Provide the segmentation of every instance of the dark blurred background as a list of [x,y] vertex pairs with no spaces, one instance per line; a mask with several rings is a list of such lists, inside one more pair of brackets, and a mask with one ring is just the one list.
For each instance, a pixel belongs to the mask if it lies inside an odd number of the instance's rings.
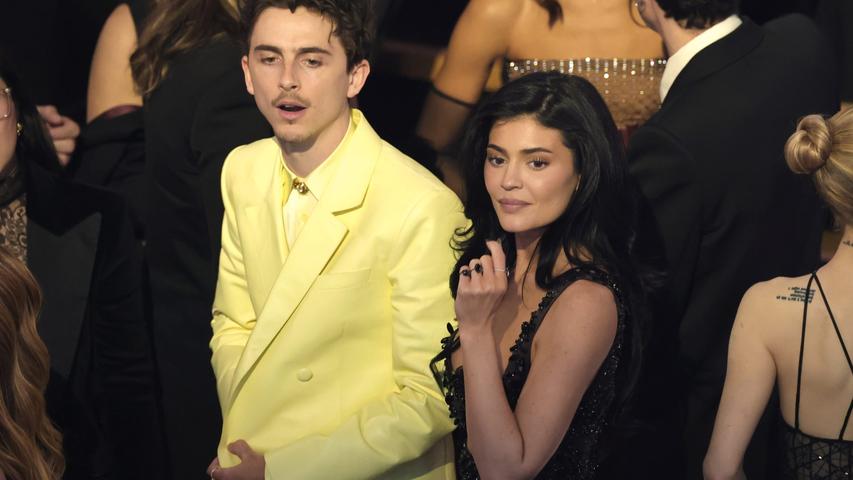
[[[40,104],[55,104],[62,113],[82,123],[84,117],[86,86],[90,60],[102,24],[119,0],[16,0],[3,2],[0,31],[0,45],[15,64],[15,68],[30,85]],[[378,43],[374,53],[372,75],[359,99],[359,104],[380,134],[393,144],[404,137],[413,129],[429,84],[429,79],[437,55],[447,43],[455,22],[467,4],[467,0],[375,0],[377,13],[380,17]],[[742,13],[760,23],[790,12],[799,12],[816,18],[843,55],[849,56],[853,50],[849,28],[845,37],[843,19],[851,16],[838,14],[843,10],[851,10],[852,0],[742,0]],[[851,85],[853,62],[846,59],[843,63],[846,77],[844,90],[848,101],[853,95]]]

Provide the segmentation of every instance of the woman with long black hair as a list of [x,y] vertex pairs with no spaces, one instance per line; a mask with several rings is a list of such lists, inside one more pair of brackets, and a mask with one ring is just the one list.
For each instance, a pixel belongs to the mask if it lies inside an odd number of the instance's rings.
[[458,324],[435,363],[444,361],[444,371],[438,374],[458,429],[454,433],[458,478],[594,478],[607,448],[612,426],[625,405],[639,372],[643,329],[641,318],[644,288],[631,255],[633,235],[633,203],[620,136],[601,97],[587,80],[557,73],[534,73],[506,85],[477,109],[468,126],[461,151],[468,195],[466,214],[473,224],[455,238],[461,255],[451,279]]

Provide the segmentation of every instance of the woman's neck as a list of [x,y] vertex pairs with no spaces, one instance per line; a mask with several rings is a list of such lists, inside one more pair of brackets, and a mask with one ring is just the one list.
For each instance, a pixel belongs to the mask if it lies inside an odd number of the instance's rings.
[[844,230],[836,251],[832,257],[824,266],[820,268],[820,274],[821,280],[825,283],[837,283],[841,285],[849,285],[851,276],[851,272],[853,272],[853,226],[846,226]]
[[[522,283],[526,277],[529,280],[534,279],[536,274],[538,257],[541,253],[538,248],[544,230],[538,230],[529,232],[519,233],[515,234],[516,257],[514,269],[513,273],[513,277],[518,284]],[[571,267],[567,257],[564,252],[560,252],[553,266],[554,270],[551,274],[555,275],[561,273]]]
[[843,233],[835,254],[827,264],[827,267],[839,267],[849,272],[849,271],[853,270],[853,226],[848,225],[844,229]]
[[537,253],[537,248],[543,232],[541,231],[515,233],[516,258],[514,272],[516,280],[520,280],[529,268],[531,273],[535,273],[535,263],[532,263]]

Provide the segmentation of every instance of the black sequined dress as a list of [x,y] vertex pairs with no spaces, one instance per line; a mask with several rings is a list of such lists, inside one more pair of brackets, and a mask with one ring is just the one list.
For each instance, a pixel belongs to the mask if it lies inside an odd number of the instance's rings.
[[[503,380],[504,387],[510,407],[515,408],[531,367],[531,348],[534,336],[555,301],[570,284],[581,279],[590,280],[608,287],[613,293],[616,300],[618,316],[616,334],[609,353],[581,400],[571,424],[556,452],[535,479],[586,480],[594,478],[599,464],[602,444],[615,411],[615,397],[621,386],[618,372],[620,365],[627,313],[627,308],[620,289],[609,275],[598,269],[586,267],[579,267],[568,271],[554,280],[554,286],[549,289],[530,319],[522,324],[519,336],[512,348]],[[456,461],[457,480],[472,480],[480,478],[473,458],[467,447],[467,433],[465,415],[465,394],[462,367],[454,370],[451,363],[451,353],[459,347],[458,332],[447,326],[452,334],[442,341],[443,349],[432,363],[444,362],[444,370],[436,375],[444,391],[451,415],[457,427],[453,433]]]

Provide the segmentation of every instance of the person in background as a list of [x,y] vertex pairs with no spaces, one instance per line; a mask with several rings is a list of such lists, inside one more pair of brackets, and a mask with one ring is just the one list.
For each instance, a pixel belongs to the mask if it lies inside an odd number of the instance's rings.
[[[678,379],[659,394],[662,399],[677,398],[684,408],[676,422],[683,421],[683,444],[687,456],[672,455],[674,463],[686,457],[686,472],[677,478],[702,478],[702,460],[707,449],[724,377],[727,341],[739,299],[751,284],[777,276],[799,274],[818,265],[822,219],[820,203],[807,181],[786,169],[781,152],[796,119],[812,112],[835,112],[838,107],[834,63],[822,35],[811,21],[802,15],[785,16],[760,26],[737,14],[737,0],[639,0],[639,10],[648,25],[662,36],[670,56],[661,80],[661,109],[631,137],[628,155],[631,172],[643,195],[637,251],[668,274],[668,286],[657,304],[660,330],[651,335],[659,345],[650,348],[673,356],[668,363],[678,369]],[[758,428],[746,463],[747,473],[763,479],[767,455],[774,455],[769,417]]]
[[[473,226],[457,233],[455,241],[461,254],[451,279],[459,328],[443,341],[444,349],[434,362],[444,360],[443,374],[437,374],[458,429],[454,432],[457,478],[593,479],[610,450],[613,428],[638,374],[643,330],[639,313],[644,291],[630,252],[633,233],[633,203],[621,141],[604,101],[589,81],[553,72],[532,74],[506,84],[474,112],[461,148],[468,194],[466,212]],[[609,461],[617,461],[621,452],[615,451]]]
[[774,385],[778,386],[784,427],[780,435],[785,451],[781,479],[846,479],[853,471],[853,432],[849,425],[850,412],[853,407],[853,367],[848,349],[853,338],[853,299],[849,294],[853,277],[853,110],[848,109],[827,119],[819,115],[806,116],[786,144],[785,153],[789,168],[796,173],[810,175],[820,195],[829,206],[844,231],[837,251],[830,261],[811,274],[792,278],[780,277],[754,285],[742,298],[729,343],[727,374],[710,446],[704,461],[705,480],[745,479],[742,466],[745,450],[771,395]]
[[62,436],[51,423],[45,408],[44,391],[48,384],[50,363],[47,348],[38,335],[36,325],[41,303],[41,294],[36,281],[23,263],[0,246],[0,440],[0,480],[55,480],[63,474]]
[[222,423],[210,358],[210,312],[215,288],[223,211],[218,182],[225,156],[235,147],[270,135],[270,129],[245,88],[240,65],[239,21],[235,1],[220,0],[154,1],[136,0],[118,6],[104,25],[93,60],[87,105],[88,139],[94,139],[90,157],[81,159],[78,174],[123,193],[133,207],[137,238],[144,241],[154,345],[162,394],[161,398],[172,479],[204,479],[204,471],[216,451]]
[[838,74],[842,109],[853,108],[853,3],[843,0],[816,0],[815,20],[830,40],[835,52],[835,57],[838,67]]
[[219,276],[213,310],[211,348],[224,421],[218,454],[207,471],[216,480],[265,478],[431,480],[453,479],[452,425],[440,391],[429,371],[429,360],[436,355],[447,318],[452,318],[452,300],[445,282],[454,261],[449,239],[466,223],[457,197],[425,169],[382,140],[349,101],[360,92],[371,70],[367,60],[374,33],[370,0],[258,0],[246,2],[242,16],[248,48],[243,60],[246,86],[276,135],[233,150],[222,171],[222,194],[225,206]]
[[463,123],[482,93],[495,61],[502,61],[501,74],[504,82],[530,72],[554,70],[584,77],[595,85],[607,104],[617,124],[625,137],[654,113],[660,105],[657,89],[664,66],[662,41],[657,34],[640,23],[633,3],[622,0],[604,0],[593,2],[577,0],[471,0],[457,23],[449,43],[446,60],[434,80],[432,90],[426,99],[416,133],[431,149],[439,153],[439,167],[447,183],[460,195],[462,187],[458,169],[448,154],[462,131]]
[[77,139],[80,134],[80,127],[74,120],[59,113],[55,106],[51,105],[40,105],[37,107],[39,113],[44,120],[61,165],[66,166],[70,163],[71,158],[75,151]]
[[[161,441],[149,334],[144,320],[141,266],[141,254],[133,238],[124,202],[116,194],[70,180],[58,159],[41,117],[26,90],[26,84],[19,80],[6,61],[0,62],[0,245],[28,265],[44,294],[44,305],[37,327],[50,355],[50,382],[46,393],[48,414],[63,434],[67,468],[62,478],[69,480],[158,477],[156,450]],[[152,453],[146,462],[135,461],[142,450]]]

